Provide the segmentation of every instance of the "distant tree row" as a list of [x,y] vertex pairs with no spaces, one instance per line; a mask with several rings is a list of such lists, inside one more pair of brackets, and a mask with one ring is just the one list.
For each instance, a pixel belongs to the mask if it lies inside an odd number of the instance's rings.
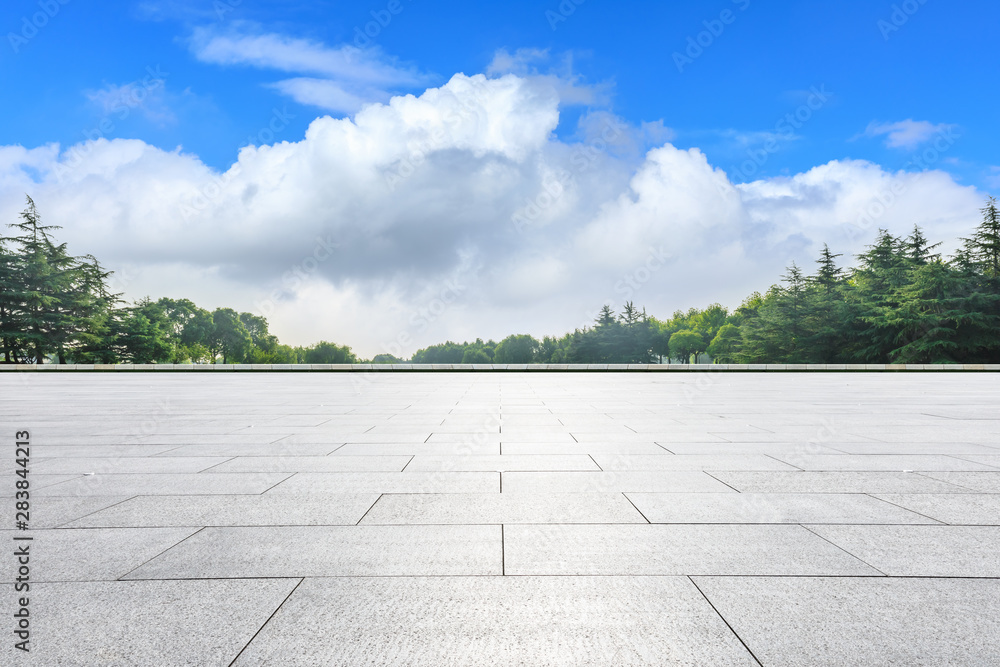
[[69,254],[65,243],[56,243],[51,232],[60,227],[43,225],[31,197],[18,222],[10,225],[17,232],[12,236],[0,237],[0,341],[3,363],[43,362],[50,357],[61,363],[353,363],[358,360],[349,347],[323,341],[311,347],[289,347],[269,333],[266,318],[225,308],[208,311],[185,299],[143,299],[127,307],[108,287],[109,273],[91,256],[75,257]]
[[[718,304],[675,314],[660,321],[628,301],[619,315],[605,304],[592,325],[555,338],[518,334],[496,341],[447,342],[418,350],[408,362],[387,354],[376,355],[372,363],[460,364],[713,362],[722,363],[1000,363],[1000,217],[996,199],[990,197],[982,211],[982,220],[953,256],[944,259],[918,226],[904,238],[880,229],[874,244],[857,257],[857,266],[846,269],[837,265],[837,256],[825,245],[813,274],[807,275],[795,264],[764,294],[754,293],[732,312]],[[109,273],[91,256],[74,257],[50,233],[59,227],[43,225],[30,198],[12,237],[0,237],[0,341],[4,363],[55,361],[89,363],[354,363],[359,361],[349,347],[323,341],[308,348],[280,344],[263,317],[222,307],[210,312],[185,299],[144,299],[127,306],[108,288]]]
[[[982,220],[953,256],[945,260],[917,226],[908,237],[898,237],[880,229],[875,242],[857,257],[856,267],[845,269],[837,265],[837,256],[825,245],[812,275],[807,275],[795,264],[765,294],[753,293],[733,312],[718,304],[676,313],[668,320],[657,320],[628,302],[618,316],[606,305],[592,325],[557,338],[545,337],[540,341],[527,335],[511,336],[500,343],[444,344],[419,351],[413,358],[424,363],[459,363],[467,350],[493,354],[497,363],[629,363],[710,361],[723,363],[1000,363],[1000,216],[995,198],[990,197],[981,211]],[[516,346],[517,352],[510,361],[501,361],[499,350]]]

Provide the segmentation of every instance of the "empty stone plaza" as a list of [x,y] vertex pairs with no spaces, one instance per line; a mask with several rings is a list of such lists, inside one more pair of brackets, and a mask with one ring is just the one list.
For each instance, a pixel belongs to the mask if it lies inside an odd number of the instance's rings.
[[[924,373],[533,372],[244,372],[2,373],[0,377],[5,554],[30,536],[30,593],[14,593],[18,561],[5,557],[2,665],[778,665],[997,665],[1000,638],[1000,375],[988,372]],[[30,528],[15,527],[17,431],[30,431]],[[30,654],[14,649],[15,615],[22,594],[30,598]]]

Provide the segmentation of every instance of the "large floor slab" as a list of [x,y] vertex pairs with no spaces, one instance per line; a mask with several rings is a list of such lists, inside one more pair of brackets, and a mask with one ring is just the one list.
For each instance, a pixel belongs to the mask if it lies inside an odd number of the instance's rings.
[[908,665],[965,667],[994,665],[1000,652],[1000,580],[877,578],[701,577],[693,579],[716,609],[763,665],[777,667],[865,665],[879,666]]
[[756,524],[780,523],[887,524],[911,524],[938,523],[928,517],[874,497],[861,494],[745,493],[689,494],[667,493],[627,493],[627,497],[650,523],[727,523]]
[[511,525],[504,528],[505,573],[516,575],[673,575],[688,574],[761,575],[877,575],[878,571],[800,526],[690,525]]
[[32,624],[29,655],[13,648],[13,639],[5,637],[0,650],[0,663],[7,665],[113,665],[121,667],[147,667],[151,665],[196,665],[208,667],[225,667],[231,663],[292,591],[299,580],[287,579],[251,579],[247,580],[42,583],[34,585],[30,597]]
[[342,576],[495,575],[503,573],[503,548],[501,526],[365,526],[256,527],[206,528],[176,547],[149,561],[129,574],[127,579],[165,579]]
[[358,494],[308,494],[304,495],[282,494],[247,495],[163,496],[139,496],[91,513],[65,524],[65,527],[188,526],[200,527],[215,526],[356,525],[379,499],[379,494],[362,493]]
[[550,665],[606,667],[612,665],[674,665],[749,666],[758,664],[686,577],[497,577],[437,578],[342,578],[306,580],[241,655],[236,665],[282,665],[293,655],[295,665],[391,665],[436,666]]
[[646,523],[646,519],[623,494],[560,494],[508,493],[498,494],[383,494],[364,517],[362,524],[404,525],[427,524],[506,524],[529,523],[561,524],[576,523],[592,524],[601,523]]
[[[1000,648],[997,629],[1000,538],[1000,385],[995,374],[455,373],[155,373],[0,374],[0,432],[31,430],[30,531],[0,527],[0,537],[31,537],[31,595],[38,664],[113,664],[516,665],[657,665],[992,664]],[[14,521],[14,457],[0,462],[0,492]],[[10,583],[16,563],[9,557],[1,579]]]

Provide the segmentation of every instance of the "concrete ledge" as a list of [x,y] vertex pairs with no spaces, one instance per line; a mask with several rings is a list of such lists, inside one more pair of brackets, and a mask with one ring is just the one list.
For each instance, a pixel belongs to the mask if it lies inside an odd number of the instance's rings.
[[584,364],[214,364],[0,364],[0,372],[131,372],[135,371],[182,372],[451,372],[700,372],[973,372],[1000,372],[1000,364]]

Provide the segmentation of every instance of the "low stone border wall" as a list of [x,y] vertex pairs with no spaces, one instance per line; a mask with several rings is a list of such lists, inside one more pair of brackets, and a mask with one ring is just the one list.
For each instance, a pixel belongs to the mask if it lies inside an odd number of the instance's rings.
[[731,364],[480,364],[300,364],[290,365],[266,364],[0,364],[0,371],[55,372],[140,372],[153,371],[178,372],[523,372],[527,371],[564,372],[865,372],[961,371],[1000,372],[1000,364]]

